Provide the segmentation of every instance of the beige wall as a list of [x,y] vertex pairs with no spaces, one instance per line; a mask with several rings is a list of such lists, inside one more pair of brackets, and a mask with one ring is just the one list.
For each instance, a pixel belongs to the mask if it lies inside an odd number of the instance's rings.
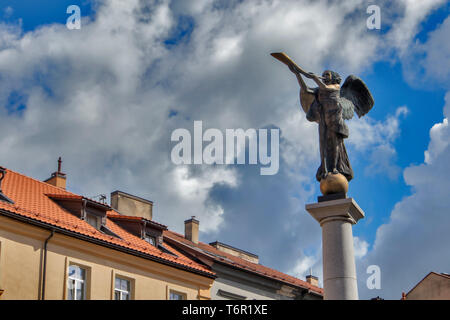
[[[46,299],[66,299],[67,271],[69,264],[73,263],[84,267],[88,270],[87,283],[87,299],[112,299],[113,295],[115,275],[130,279],[132,284],[133,299],[163,300],[168,298],[170,290],[184,293],[188,299],[209,299],[212,279],[118,251],[56,233],[48,244],[46,292]],[[0,287],[4,292],[0,299],[38,299],[41,286],[40,279],[40,272],[43,259],[43,247],[45,239],[50,235],[50,231],[0,216]]]
[[234,256],[236,256],[240,258],[251,262],[257,264],[259,263],[259,258],[255,257],[233,249],[217,244],[215,247],[219,250],[230,254]]
[[152,221],[152,210],[153,206],[152,202],[132,196],[133,195],[126,194],[119,191],[111,194],[111,207],[117,210],[122,214],[131,216],[142,217]]
[[450,300],[450,279],[441,276],[436,274],[430,274],[410,292],[409,292],[407,296],[407,300]]

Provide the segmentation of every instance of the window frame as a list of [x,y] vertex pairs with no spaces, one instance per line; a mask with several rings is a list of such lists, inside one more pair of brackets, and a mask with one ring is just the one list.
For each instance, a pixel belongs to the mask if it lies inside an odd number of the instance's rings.
[[[132,300],[132,291],[133,289],[132,284],[132,280],[128,278],[119,275],[115,275],[114,278],[114,285],[113,296],[114,300]],[[116,282],[118,279],[122,281],[124,281],[128,282],[128,291],[124,290],[120,288],[116,288]],[[128,299],[121,299],[123,293],[126,293],[128,295]],[[119,294],[119,299],[116,299],[116,292],[120,293]]]
[[[174,300],[172,301],[179,300],[187,300],[187,295],[186,293],[175,290],[169,289],[169,293],[168,300]],[[176,295],[181,297],[183,299],[172,299],[172,295]]]
[[[102,225],[102,218],[94,214],[87,212],[86,213],[85,221],[91,226],[98,230],[100,230],[100,229]],[[94,225],[89,222],[89,218],[94,218],[96,221],[95,225]]]
[[[144,236],[144,240],[148,243],[154,246],[157,246],[157,238],[154,236],[150,235],[146,233]],[[153,243],[148,240],[148,239],[152,239]]]
[[[85,267],[76,263],[70,263],[67,267],[67,275],[66,286],[67,284],[66,293],[66,300],[80,301],[84,300],[88,300],[87,294],[88,278],[88,274],[89,270]],[[71,276],[69,273],[70,273],[70,267],[77,267],[82,270],[84,271],[84,279],[81,280]],[[77,299],[76,291],[78,282],[83,284],[82,296],[82,299]],[[73,299],[69,299],[69,293],[71,289],[69,285],[69,284],[72,279],[73,283],[72,294]]]

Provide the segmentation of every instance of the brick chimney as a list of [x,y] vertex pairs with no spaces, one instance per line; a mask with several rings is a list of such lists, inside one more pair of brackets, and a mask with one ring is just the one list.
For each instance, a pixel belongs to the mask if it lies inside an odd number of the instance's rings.
[[307,284],[308,283],[312,285],[317,287],[319,286],[318,277],[312,275],[309,275],[307,276],[306,277]]
[[65,189],[66,189],[66,176],[63,172],[62,174],[61,168],[62,162],[61,157],[59,157],[58,162],[58,170],[52,174],[50,178],[44,181],[45,182],[51,185]]
[[196,244],[198,244],[199,236],[199,221],[195,219],[195,216],[192,216],[191,219],[184,221],[185,227],[185,238],[195,243]]

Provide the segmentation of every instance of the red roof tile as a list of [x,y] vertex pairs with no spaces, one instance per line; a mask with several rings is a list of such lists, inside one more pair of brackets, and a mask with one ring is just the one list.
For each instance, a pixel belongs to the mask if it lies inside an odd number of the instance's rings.
[[[8,170],[2,182],[2,191],[9,198],[14,201],[14,205],[0,200],[0,209],[19,216],[24,217],[53,226],[81,235],[126,249],[145,254],[149,259],[156,258],[156,260],[181,268],[198,272],[207,276],[214,276],[214,273],[204,266],[195,262],[189,258],[172,248],[167,243],[163,244],[171,249],[178,257],[172,255],[164,252],[140,238],[124,230],[110,219],[106,219],[106,227],[121,238],[114,237],[97,230],[86,222],[82,220],[78,217],[68,212],[51,199],[88,199],[78,195],[74,194],[65,190],[20,174],[10,170]],[[118,213],[111,209],[106,215],[117,215]]]
[[323,295],[323,289],[312,285],[307,282],[263,265],[254,263],[222,251],[221,251],[210,245],[202,242],[196,244],[184,238],[184,236],[175,232],[167,230],[169,231],[164,231],[164,236],[170,239],[172,239],[187,246],[201,249],[204,254],[209,254],[215,260],[217,260],[232,266],[247,270],[258,274],[264,276],[284,282],[288,284],[308,289],[317,293]]
[[116,220],[114,219],[121,220],[141,221],[145,221],[149,222],[157,227],[159,227],[162,229],[167,230],[167,226],[164,225],[156,222],[152,220],[149,220],[145,218],[141,217],[124,215],[116,213],[115,211],[109,211],[107,215],[109,219]]

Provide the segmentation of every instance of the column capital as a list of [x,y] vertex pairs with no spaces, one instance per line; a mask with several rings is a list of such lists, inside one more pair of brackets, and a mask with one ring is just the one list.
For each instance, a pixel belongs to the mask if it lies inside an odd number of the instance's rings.
[[308,204],[305,206],[306,210],[310,213],[313,218],[319,222],[321,226],[325,223],[329,221],[338,220],[342,220],[347,221],[355,225],[360,219],[364,218],[364,212],[359,206],[353,198],[346,198],[342,199],[320,202],[318,203]]

